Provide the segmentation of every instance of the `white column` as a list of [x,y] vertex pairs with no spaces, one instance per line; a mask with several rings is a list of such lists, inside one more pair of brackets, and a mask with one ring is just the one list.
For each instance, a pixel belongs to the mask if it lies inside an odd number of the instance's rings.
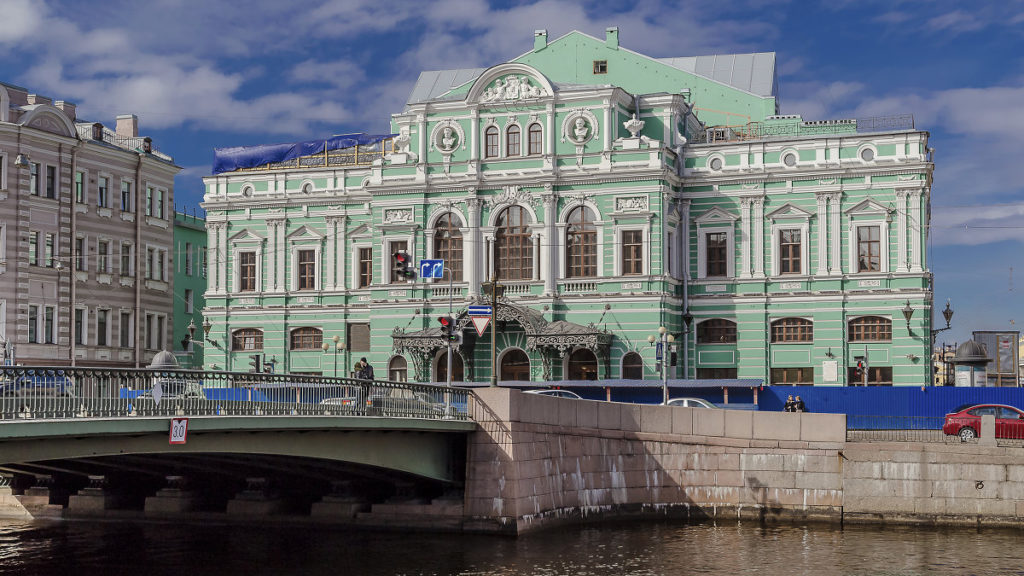
[[336,265],[337,271],[337,289],[344,290],[347,288],[347,264],[346,266],[348,248],[347,243],[347,226],[348,216],[342,216],[339,220],[337,239]]
[[533,269],[532,280],[539,280],[540,270],[540,254],[541,234],[534,234],[533,237]]
[[276,261],[281,257],[277,243],[276,233],[277,221],[267,221],[267,255],[266,268],[267,272],[264,281],[264,285],[261,289],[267,291],[272,291],[276,283]]
[[908,193],[905,191],[896,191],[897,231],[897,251],[896,272],[905,272],[908,270],[907,265],[907,257],[908,253],[907,246],[908,220],[907,201]]
[[[218,293],[219,280],[217,274],[219,267],[219,260],[220,256],[217,250],[216,251],[219,224],[208,223],[207,228],[207,258],[206,263],[207,267],[208,289],[207,291],[211,293]],[[142,246],[135,246],[136,254],[141,254]],[[137,270],[137,276],[143,276]],[[136,261],[140,260],[137,256]]]
[[474,108],[471,115],[470,146],[469,156],[471,161],[478,159],[480,155],[479,138],[479,110]]
[[840,239],[842,233],[840,227],[841,203],[842,193],[829,194],[830,212],[830,223],[829,228],[831,232],[829,240],[831,250],[830,275],[842,275],[842,260],[840,257]]
[[741,257],[741,268],[738,276],[741,278],[749,278],[751,267],[751,233],[750,218],[751,198],[740,198],[741,218],[740,235]]
[[752,218],[754,226],[754,249],[754,277],[764,277],[764,262],[765,258],[764,241],[764,197],[761,197],[753,199],[753,214]]
[[546,240],[548,248],[542,252],[545,261],[542,270],[542,274],[544,282],[544,295],[549,296],[557,295],[557,269],[560,252],[557,238],[556,223],[557,196],[551,192],[543,195]]
[[817,276],[825,276],[827,272],[828,248],[828,240],[829,234],[827,218],[827,196],[820,194],[816,196],[817,206],[817,222],[818,226],[817,247]]
[[922,240],[922,233],[921,224],[923,216],[921,203],[922,191],[917,190],[910,193],[910,207],[911,221],[910,225],[911,239],[911,255],[910,272],[922,272],[922,252],[921,248]]
[[219,292],[225,294],[228,290],[226,281],[227,261],[229,254],[227,240],[227,224],[220,224],[218,227],[218,239],[217,248],[219,256],[218,259],[218,276]]
[[276,229],[278,258],[277,259],[277,272],[275,275],[275,291],[282,292],[288,289],[288,285],[285,279],[285,262],[289,255],[287,246],[285,240],[285,221],[278,221]]
[[606,104],[603,110],[604,138],[603,136],[603,150],[607,151],[611,149],[612,134],[611,123],[611,106]]
[[481,266],[480,219],[482,202],[480,198],[472,197],[467,199],[468,225],[468,234],[465,235],[466,249],[464,256],[465,276],[468,283],[468,294],[470,299],[479,297],[481,280],[480,274]]
[[556,144],[557,140],[555,122],[554,104],[553,102],[546,105],[546,138],[547,146],[543,153],[551,158],[551,169],[552,175],[557,175],[558,171],[558,164],[556,160]]
[[428,150],[427,141],[428,136],[427,131],[427,124],[425,115],[417,115],[418,129],[418,133],[419,151],[418,162],[424,165],[427,161]]
[[329,218],[325,220],[327,225],[326,251],[323,288],[327,291],[332,291],[336,289],[336,276],[337,272],[336,257],[336,252],[337,220],[333,218]]

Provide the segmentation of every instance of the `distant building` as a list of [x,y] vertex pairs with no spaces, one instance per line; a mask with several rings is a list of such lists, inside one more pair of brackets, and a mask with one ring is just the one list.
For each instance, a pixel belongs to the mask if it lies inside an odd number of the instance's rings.
[[[926,251],[933,165],[927,132],[915,129],[912,117],[811,121],[779,113],[775,53],[651,58],[620,46],[618,28],[609,28],[603,40],[575,31],[549,43],[545,30],[536,33],[532,50],[490,68],[422,72],[403,110],[392,115],[391,136],[350,135],[317,142],[220,150],[214,175],[205,179],[210,251],[207,315],[223,348],[205,350],[207,364],[243,369],[252,353],[273,356],[289,371],[333,374],[333,360],[341,362],[340,376],[361,356],[391,378],[443,382],[447,371],[446,343],[436,318],[447,315],[450,296],[463,337],[453,356],[454,380],[562,380],[658,378],[659,327],[675,340],[665,353],[667,378],[742,378],[777,384],[838,385],[922,385],[931,382],[932,289]],[[393,271],[393,253],[445,260],[445,279],[410,282]],[[483,284],[493,277],[506,287],[494,320],[480,337],[468,322],[466,306],[487,302]],[[347,347],[338,359],[333,346],[321,349],[336,334]],[[496,363],[489,351],[497,330]]]
[[[207,236],[205,220],[202,216],[176,211],[174,222],[174,267],[173,272],[174,284],[173,345],[180,368],[203,368],[204,358],[203,309],[205,305],[205,299],[207,267]],[[188,332],[191,325],[193,332]]]
[[0,255],[0,338],[8,342],[6,357],[24,365],[75,365],[135,367],[147,365],[157,351],[169,346],[173,281],[172,233],[173,179],[179,170],[172,158],[153,149],[150,139],[138,135],[138,119],[133,115],[118,116],[115,130],[77,119],[75,104],[43,97],[16,86],[0,83]]

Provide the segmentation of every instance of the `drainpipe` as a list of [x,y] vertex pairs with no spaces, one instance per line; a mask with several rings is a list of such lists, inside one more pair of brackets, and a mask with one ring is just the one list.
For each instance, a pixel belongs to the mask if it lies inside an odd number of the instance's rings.
[[138,153],[135,175],[134,213],[135,217],[135,271],[134,284],[135,291],[134,312],[134,362],[136,370],[141,367],[142,348],[141,335],[142,310],[141,301],[141,291],[143,280],[139,272],[144,269],[139,263],[143,253],[142,246],[142,214],[138,208],[140,193],[142,189],[142,181],[141,177],[142,171],[143,153]]
[[[68,274],[70,285],[69,319],[70,331],[70,365],[73,367],[77,365],[76,354],[77,345],[74,332],[75,328],[74,324],[77,296],[77,291],[75,273],[77,269],[78,260],[82,255],[76,254],[77,240],[77,216],[75,190],[75,177],[77,170],[77,156],[81,148],[85,143],[83,139],[72,147],[71,153],[70,178],[71,183],[70,220],[70,252],[72,256],[68,266]],[[87,184],[83,180],[83,187]],[[87,322],[85,317],[82,322]],[[86,323],[82,327],[85,330]]]

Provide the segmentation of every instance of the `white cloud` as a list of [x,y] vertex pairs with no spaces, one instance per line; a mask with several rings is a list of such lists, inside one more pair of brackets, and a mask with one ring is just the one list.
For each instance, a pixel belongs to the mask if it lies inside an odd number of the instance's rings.
[[0,44],[9,43],[17,43],[33,37],[41,30],[43,21],[46,17],[46,6],[31,0],[5,0],[2,10],[2,17],[0,17]]

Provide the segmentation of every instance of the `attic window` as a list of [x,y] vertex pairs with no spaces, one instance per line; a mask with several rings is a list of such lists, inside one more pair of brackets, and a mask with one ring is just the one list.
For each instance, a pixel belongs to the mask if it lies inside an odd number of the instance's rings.
[[593,74],[606,74],[608,67],[607,60],[594,60],[593,63]]

